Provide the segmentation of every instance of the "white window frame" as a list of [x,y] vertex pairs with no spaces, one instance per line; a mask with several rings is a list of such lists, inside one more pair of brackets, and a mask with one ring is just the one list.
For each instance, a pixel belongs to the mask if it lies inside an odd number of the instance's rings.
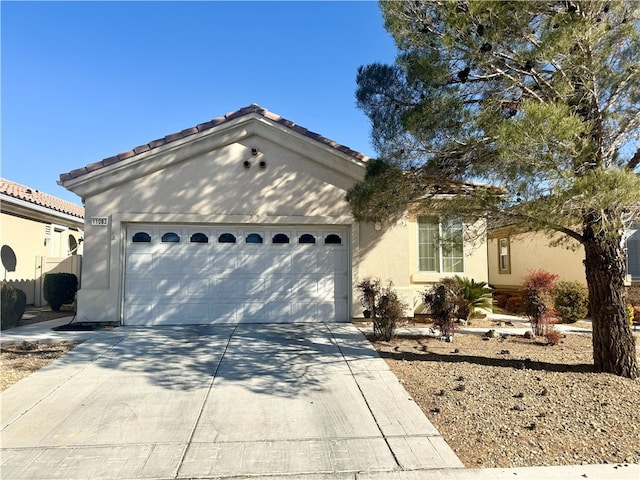
[[[443,223],[441,218],[434,216],[424,215],[426,216],[418,216],[416,220],[417,227],[416,232],[417,236],[416,240],[417,252],[417,270],[421,273],[435,273],[458,274],[463,274],[465,271],[465,253],[464,230],[464,222],[458,219],[453,221],[459,222],[461,238],[461,244],[462,248],[459,262],[455,262],[461,264],[461,271],[444,271],[445,256],[443,254],[443,242],[439,241],[437,243],[437,258],[435,259],[437,263],[435,270],[422,270],[420,251],[420,238],[421,224],[425,225],[428,224],[435,225],[437,220],[438,230],[438,238],[443,238]],[[429,219],[430,221],[425,221]]]

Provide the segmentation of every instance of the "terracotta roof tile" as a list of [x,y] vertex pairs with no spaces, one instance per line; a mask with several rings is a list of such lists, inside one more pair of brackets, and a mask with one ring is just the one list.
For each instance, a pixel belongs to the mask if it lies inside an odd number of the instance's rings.
[[273,121],[307,137],[337,150],[358,160],[365,161],[369,160],[365,155],[309,130],[263,108],[256,104],[252,104],[214,119],[166,136],[117,155],[107,158],[102,161],[91,164],[84,168],[77,169],[60,175],[60,180],[65,181],[77,178],[96,170],[127,159],[197,133],[211,129],[237,118],[251,114],[257,114],[269,120]]
[[84,208],[73,203],[14,182],[0,178],[0,193],[18,199],[76,217],[80,219],[84,219]]

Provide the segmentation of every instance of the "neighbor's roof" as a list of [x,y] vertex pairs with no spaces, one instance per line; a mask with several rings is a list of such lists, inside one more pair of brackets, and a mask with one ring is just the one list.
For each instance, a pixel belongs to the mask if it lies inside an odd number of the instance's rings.
[[73,203],[45,193],[41,192],[37,190],[5,179],[0,179],[0,193],[30,203],[76,217],[80,219],[84,219],[84,208]]
[[65,181],[74,179],[89,173],[131,158],[154,149],[203,131],[209,130],[238,118],[252,114],[256,114],[282,125],[311,139],[335,149],[360,161],[367,161],[368,157],[347,147],[298,125],[255,104],[248,106],[209,121],[150,142],[134,148],[133,149],[88,165],[82,168],[60,175],[60,180]]

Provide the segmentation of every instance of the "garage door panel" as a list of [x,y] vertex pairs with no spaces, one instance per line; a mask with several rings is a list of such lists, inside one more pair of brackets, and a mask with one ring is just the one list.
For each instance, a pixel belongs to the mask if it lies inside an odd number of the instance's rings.
[[266,266],[266,260],[264,254],[242,254],[244,255],[239,255],[237,265],[237,271],[242,273],[249,274],[261,274],[265,272]]
[[211,280],[208,278],[187,278],[182,281],[182,285],[183,293],[189,296],[201,297],[206,297],[209,295]]
[[210,305],[210,323],[237,323],[241,317],[240,313],[241,305],[233,302],[218,302]]
[[155,285],[155,291],[158,295],[163,296],[175,296],[180,295],[181,291],[181,283],[179,278],[164,278],[156,280]]
[[145,295],[151,295],[153,292],[153,282],[152,278],[148,277],[136,277],[132,275],[127,278],[127,288],[128,296]]
[[221,296],[238,297],[240,290],[239,288],[240,284],[240,279],[232,276],[224,276],[222,277],[214,277],[212,284],[210,284],[210,295],[215,298]]
[[[197,228],[208,236],[209,242],[196,243],[188,241],[191,231],[196,229],[167,225],[163,226],[139,226],[127,232],[128,243],[125,254],[125,287],[124,314],[125,324],[150,325],[280,322],[348,320],[350,280],[346,229],[326,231],[321,227],[292,227],[289,231],[273,226],[219,227],[213,226]],[[183,241],[161,243],[160,231],[177,231]],[[133,236],[136,231],[151,232],[151,242],[132,243]],[[258,230],[265,243],[245,243],[245,237]],[[291,243],[271,243],[283,232],[289,237]],[[339,236],[340,244],[325,242],[329,234]],[[237,243],[221,243],[221,238],[233,241],[225,232],[233,232]]]
[[128,274],[134,274],[140,272],[148,272],[153,269],[154,261],[154,255],[148,252],[142,253],[130,252],[127,259],[126,272]]

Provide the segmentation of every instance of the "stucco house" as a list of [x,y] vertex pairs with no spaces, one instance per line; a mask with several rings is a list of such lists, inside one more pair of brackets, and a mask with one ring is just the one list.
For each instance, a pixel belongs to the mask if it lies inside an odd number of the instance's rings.
[[[85,250],[81,289],[78,295],[78,321],[118,321],[126,325],[197,324],[261,322],[348,321],[363,314],[352,287],[368,275],[392,280],[399,292],[411,304],[409,314],[420,307],[419,294],[429,283],[456,273],[487,282],[486,244],[474,249],[462,243],[463,224],[440,225],[437,217],[408,215],[393,225],[362,224],[354,221],[345,198],[347,190],[364,177],[367,157],[298,125],[254,104],[60,176],[60,184],[82,197],[86,209]],[[437,233],[447,227],[460,237],[459,247],[444,251],[436,244]]]
[[[586,285],[584,263],[584,249],[574,240],[567,240],[561,244],[557,244],[560,234],[550,236],[542,232],[522,232],[511,226],[504,226],[489,231],[487,236],[489,284],[501,291],[512,291],[520,289],[525,275],[530,271],[541,269],[557,275],[562,281],[577,281]],[[626,240],[628,283],[640,283],[640,229],[636,226],[628,231]]]
[[42,294],[42,285],[44,274],[50,272],[66,272],[80,275],[84,221],[84,208],[75,204],[26,186],[4,179],[0,179],[0,238],[3,273],[3,280],[25,292],[27,296],[27,303],[38,306],[46,304]]

